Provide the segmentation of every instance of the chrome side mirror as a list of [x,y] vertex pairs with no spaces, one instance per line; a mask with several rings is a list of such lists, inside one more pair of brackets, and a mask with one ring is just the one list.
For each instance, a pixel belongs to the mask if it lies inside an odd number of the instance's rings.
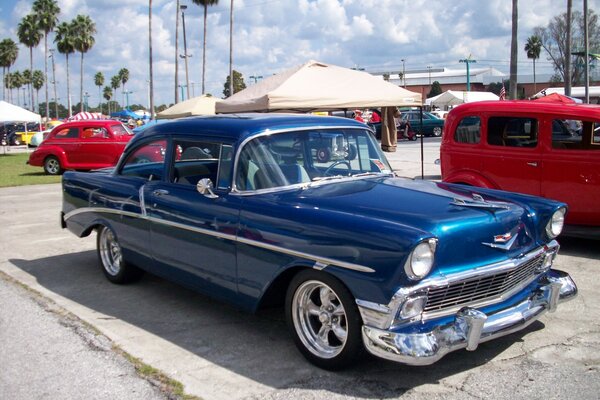
[[196,186],[198,192],[206,197],[212,199],[220,197],[214,193],[213,190],[213,185],[212,181],[208,178],[204,178],[200,180],[199,180]]

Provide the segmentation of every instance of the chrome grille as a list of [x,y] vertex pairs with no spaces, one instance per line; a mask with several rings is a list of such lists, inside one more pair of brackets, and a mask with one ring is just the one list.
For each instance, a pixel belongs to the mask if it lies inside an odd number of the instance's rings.
[[545,255],[541,254],[536,257],[515,267],[494,274],[467,279],[450,283],[444,286],[432,288],[428,289],[428,300],[424,312],[434,312],[483,301],[497,297],[531,280],[536,274],[535,270],[543,264]]

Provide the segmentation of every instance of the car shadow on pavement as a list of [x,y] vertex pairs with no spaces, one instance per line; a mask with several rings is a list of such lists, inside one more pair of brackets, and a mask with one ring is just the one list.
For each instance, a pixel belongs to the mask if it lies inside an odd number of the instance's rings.
[[566,237],[560,236],[558,240],[561,247],[558,255],[564,255],[584,257],[590,259],[600,260],[600,240],[585,239],[573,237]]
[[[431,366],[412,367],[364,355],[356,366],[341,372],[327,372],[311,365],[298,352],[287,329],[281,308],[264,310],[254,316],[147,273],[139,282],[128,285],[113,285],[105,279],[98,264],[95,251],[87,251],[32,260],[10,259],[11,263],[34,277],[38,283],[50,291],[99,313],[98,318],[117,318],[136,328],[157,336],[198,356],[198,375],[205,374],[207,361],[264,385],[277,389],[293,389],[322,390],[352,397],[387,398],[396,397],[413,388],[428,384],[439,384],[440,380],[484,365],[529,333],[543,328],[544,324],[538,321],[523,331],[480,345],[476,352],[458,351],[450,354]],[[190,359],[184,361],[189,368]]]

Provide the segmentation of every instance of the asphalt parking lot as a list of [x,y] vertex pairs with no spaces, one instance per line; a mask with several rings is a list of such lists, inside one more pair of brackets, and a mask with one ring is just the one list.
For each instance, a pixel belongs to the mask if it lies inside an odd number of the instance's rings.
[[[33,289],[97,329],[122,349],[182,383],[187,393],[206,399],[423,399],[562,399],[567,398],[600,399],[600,293],[597,276],[600,271],[600,246],[594,241],[561,239],[562,249],[555,266],[570,273],[579,287],[579,297],[561,305],[555,314],[547,314],[524,331],[481,345],[476,352],[458,351],[429,367],[409,367],[369,357],[353,369],[336,373],[326,372],[308,364],[296,350],[286,329],[281,309],[268,310],[257,315],[248,314],[150,275],[133,285],[115,286],[106,281],[97,263],[95,249],[95,235],[81,240],[59,227],[61,192],[59,184],[0,189],[0,270],[17,281]],[[419,153],[418,142],[414,142],[390,156],[393,165],[403,177],[420,175],[420,165],[404,165],[401,155]],[[434,138],[426,159],[426,178],[436,176]]]

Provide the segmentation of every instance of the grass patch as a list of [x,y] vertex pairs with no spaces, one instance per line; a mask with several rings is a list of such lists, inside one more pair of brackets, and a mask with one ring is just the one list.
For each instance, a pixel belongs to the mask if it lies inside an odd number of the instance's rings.
[[40,184],[48,184],[61,182],[61,176],[53,176],[45,174],[42,167],[35,167],[25,164],[29,157],[29,153],[6,153],[0,152],[0,187],[18,186]]

